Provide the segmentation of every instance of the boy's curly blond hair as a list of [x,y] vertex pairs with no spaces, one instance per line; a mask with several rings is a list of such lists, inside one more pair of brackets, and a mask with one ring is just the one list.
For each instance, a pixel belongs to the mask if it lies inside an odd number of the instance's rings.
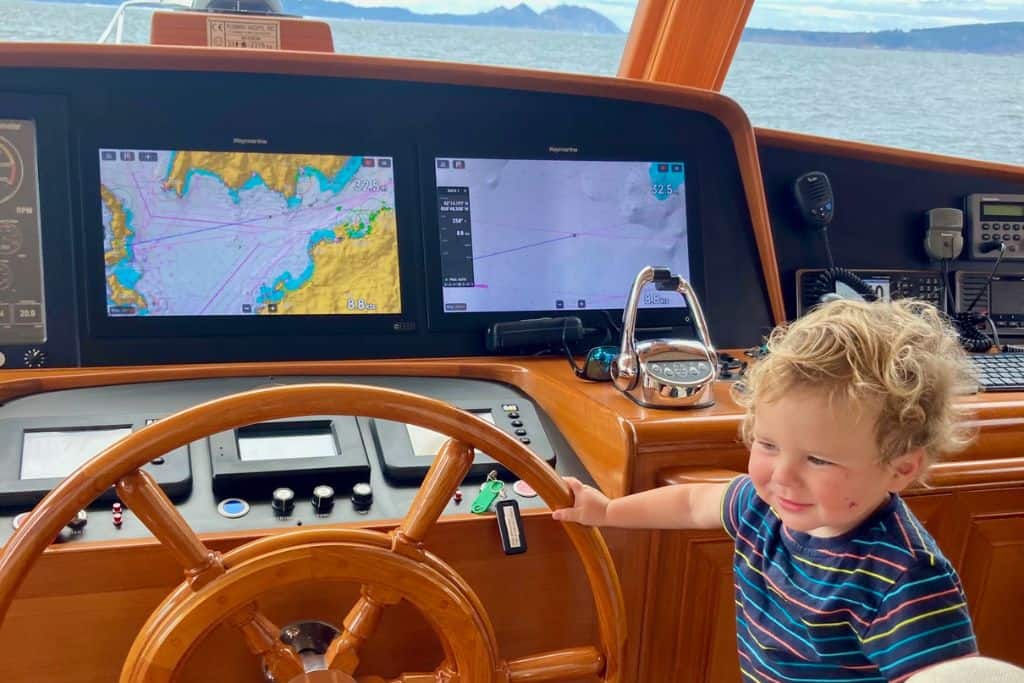
[[964,449],[973,437],[964,420],[964,412],[955,405],[955,395],[973,391],[976,385],[956,334],[933,305],[914,300],[901,300],[890,303],[841,300],[823,304],[788,326],[780,326],[772,332],[767,343],[768,355],[750,369],[733,393],[736,400],[747,409],[741,434],[749,447],[756,405],[775,401],[794,389],[822,389],[830,402],[839,400],[846,408],[879,410],[875,435],[883,463],[912,450],[923,448],[928,466],[944,455]]

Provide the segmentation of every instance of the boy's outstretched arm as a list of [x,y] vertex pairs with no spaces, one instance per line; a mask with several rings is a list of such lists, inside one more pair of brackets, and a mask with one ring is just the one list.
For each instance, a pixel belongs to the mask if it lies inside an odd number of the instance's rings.
[[721,505],[728,483],[688,484],[666,486],[611,500],[595,488],[583,484],[575,478],[565,477],[574,497],[574,506],[553,511],[552,515],[555,520],[577,522],[585,525],[633,528],[684,529],[712,529],[721,527]]

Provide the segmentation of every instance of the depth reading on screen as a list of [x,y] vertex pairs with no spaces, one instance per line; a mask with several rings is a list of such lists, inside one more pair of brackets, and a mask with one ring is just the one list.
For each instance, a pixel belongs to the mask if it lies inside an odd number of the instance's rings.
[[289,460],[299,458],[322,458],[338,456],[339,452],[330,421],[297,421],[287,422],[263,423],[237,429],[237,441],[240,461]]
[[132,432],[131,426],[114,426],[82,429],[25,431],[23,436],[20,480],[59,478],[64,478],[84,463]]
[[401,313],[393,163],[392,157],[237,152],[100,149],[99,158],[107,316],[369,315]]
[[[450,437],[438,432],[414,425],[405,424],[408,433],[414,454],[419,457],[433,457],[439,452],[441,447]],[[484,411],[470,411],[476,416],[490,423],[495,424],[493,413],[489,410]],[[476,454],[481,453],[477,449]]]
[[[434,162],[437,188],[443,306],[445,313],[544,311],[623,308],[631,284],[642,267],[650,265],[668,266],[673,272],[690,279],[684,163],[680,161],[611,161],[436,158]],[[647,307],[681,307],[680,297],[648,287],[640,304]]]

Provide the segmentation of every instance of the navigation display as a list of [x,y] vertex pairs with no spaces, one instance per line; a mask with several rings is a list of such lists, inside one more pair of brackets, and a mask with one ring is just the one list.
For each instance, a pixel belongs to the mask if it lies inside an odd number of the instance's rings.
[[106,290],[107,317],[401,314],[393,159],[388,157],[177,150],[100,149],[99,156]]
[[[544,311],[623,308],[632,282],[643,265],[667,266],[675,273],[690,279],[684,163],[680,161],[625,162],[617,161],[482,159],[445,157],[434,159],[438,199],[444,313]],[[643,292],[643,307],[682,307],[681,297],[651,288]]]

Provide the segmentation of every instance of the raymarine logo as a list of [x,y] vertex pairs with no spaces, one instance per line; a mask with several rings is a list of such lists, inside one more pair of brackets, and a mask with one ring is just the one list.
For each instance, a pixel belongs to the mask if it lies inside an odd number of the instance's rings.
[[268,143],[267,139],[257,138],[233,138],[233,144],[259,145],[267,145]]
[[563,147],[553,146],[549,146],[548,150],[549,152],[558,154],[561,153],[566,153],[575,154],[579,153],[579,148],[575,147],[567,146]]

